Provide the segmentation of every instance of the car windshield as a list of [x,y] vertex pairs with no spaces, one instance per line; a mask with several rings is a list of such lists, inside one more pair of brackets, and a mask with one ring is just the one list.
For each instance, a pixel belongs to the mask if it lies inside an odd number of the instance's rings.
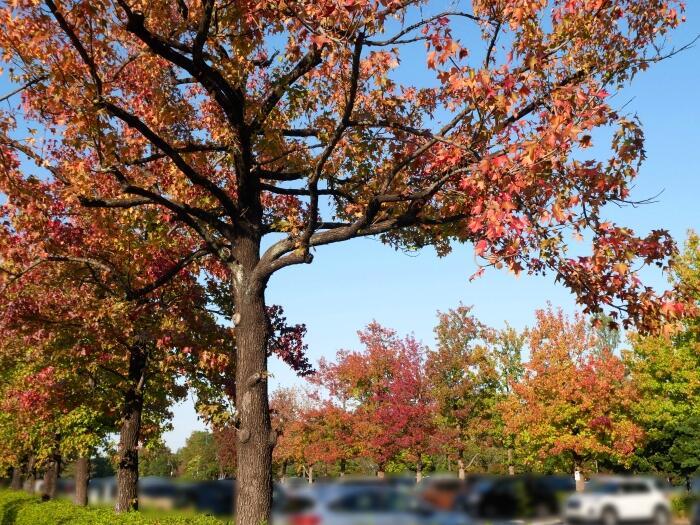
[[601,494],[613,494],[619,492],[620,488],[620,484],[616,482],[612,481],[599,481],[593,480],[586,485],[584,492],[588,493]]

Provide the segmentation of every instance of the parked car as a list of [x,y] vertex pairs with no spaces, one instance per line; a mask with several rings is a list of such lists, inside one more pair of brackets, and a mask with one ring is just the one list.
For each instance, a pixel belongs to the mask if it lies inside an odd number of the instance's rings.
[[273,525],[470,525],[470,520],[463,514],[441,511],[419,501],[412,492],[391,485],[347,484],[319,485],[287,494],[273,512]]
[[541,518],[561,514],[561,503],[567,495],[575,491],[575,483],[572,477],[566,476],[545,476],[523,475],[521,476],[493,477],[484,477],[475,482],[465,495],[456,505],[474,517],[490,519],[498,518],[503,519]]
[[668,485],[663,481],[655,478],[638,477],[634,478],[622,477],[605,477],[591,480],[586,486],[582,493],[570,496],[566,502],[564,510],[564,518],[567,523],[600,522],[604,525],[616,525],[623,521],[636,522],[646,521],[652,522],[656,525],[668,525],[671,520],[671,506],[668,494]]

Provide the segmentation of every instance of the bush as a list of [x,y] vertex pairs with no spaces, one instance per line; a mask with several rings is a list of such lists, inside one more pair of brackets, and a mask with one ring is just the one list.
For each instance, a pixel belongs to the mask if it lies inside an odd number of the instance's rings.
[[697,497],[693,494],[684,492],[682,493],[674,494],[671,499],[671,505],[674,516],[681,518],[689,517],[692,505],[697,501]]
[[211,516],[177,513],[133,512],[121,514],[116,514],[110,509],[101,508],[79,507],[66,500],[55,500],[42,502],[38,496],[34,496],[21,492],[2,490],[0,494],[0,524],[5,525],[134,525],[220,525],[227,523]]

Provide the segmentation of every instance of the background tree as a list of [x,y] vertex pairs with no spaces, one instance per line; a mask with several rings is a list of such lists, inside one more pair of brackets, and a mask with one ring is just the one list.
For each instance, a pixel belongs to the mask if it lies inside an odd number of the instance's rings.
[[[629,201],[629,184],[643,155],[641,131],[635,122],[619,115],[608,101],[608,91],[620,87],[658,58],[656,45],[679,21],[680,2],[617,0],[605,5],[593,0],[543,2],[475,0],[463,10],[445,10],[442,2],[380,0],[264,2],[249,0],[243,2],[46,0],[2,5],[0,48],[24,99],[0,115],[3,174],[18,172],[50,178],[64,194],[69,212],[81,206],[109,207],[128,215],[138,208],[148,209],[176,230],[185,227],[193,242],[166,246],[169,254],[190,247],[186,261],[209,255],[209,270],[232,284],[236,315],[236,405],[240,420],[238,525],[257,525],[270,517],[272,443],[266,384],[267,320],[264,291],[272,274],[286,266],[311,262],[314,247],[372,234],[395,246],[414,248],[432,244],[444,255],[452,242],[472,242],[485,265],[541,273],[550,267],[589,311],[607,304],[624,310],[628,319],[644,328],[658,327],[659,314],[681,312],[669,296],[661,302],[635,277],[633,262],[662,262],[675,249],[667,233],[658,230],[642,238],[601,218],[605,203]],[[583,159],[577,150],[590,146],[594,128],[616,126],[609,163]],[[590,232],[593,255],[571,258],[565,255],[569,233]],[[415,45],[425,44],[423,88],[399,74],[404,69],[416,74]],[[25,130],[47,130],[26,142]]]
[[[640,393],[639,401],[635,408],[635,420],[645,429],[646,437],[644,445],[635,455],[635,462],[638,468],[683,478],[686,480],[700,468],[700,435],[697,430],[700,419],[700,325],[697,318],[688,318],[671,337],[632,334],[630,338],[631,349],[624,354],[625,361],[631,370],[633,380]],[[685,288],[688,294],[700,303],[700,240],[697,234],[690,232],[683,254],[677,258],[673,267],[673,279],[677,286]]]
[[173,477],[178,471],[178,460],[176,455],[171,451],[169,447],[162,442],[156,441],[152,441],[140,450],[139,465],[139,476]]
[[220,471],[215,440],[211,432],[205,431],[193,431],[191,435],[187,438],[185,445],[177,451],[178,474],[184,479],[195,481],[210,480],[219,478]]
[[569,471],[591,469],[589,462],[599,458],[609,458],[621,465],[627,462],[643,438],[643,431],[634,421],[631,413],[638,395],[623,363],[609,348],[598,349],[596,331],[583,316],[577,315],[572,319],[567,319],[561,310],[555,311],[550,308],[538,311],[536,325],[528,331],[529,355],[521,381],[512,385],[512,393],[501,406],[508,431],[515,435],[516,452],[529,467],[538,467],[547,471]]
[[428,352],[426,364],[431,393],[437,404],[438,424],[441,430],[440,437],[445,442],[443,446],[448,453],[453,453],[458,464],[460,479],[465,479],[466,465],[473,463],[474,457],[465,459],[465,450],[476,450],[476,454],[483,453],[493,433],[494,409],[497,398],[499,380],[495,360],[488,342],[492,337],[491,331],[474,317],[470,307],[461,306],[438,315],[439,322],[435,330],[437,342],[437,348]]

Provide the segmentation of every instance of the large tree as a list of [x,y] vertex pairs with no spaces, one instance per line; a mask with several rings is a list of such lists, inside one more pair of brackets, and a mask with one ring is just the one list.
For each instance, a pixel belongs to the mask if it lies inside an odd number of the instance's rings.
[[[635,278],[632,261],[662,262],[674,246],[663,230],[642,238],[601,218],[604,204],[629,200],[629,184],[643,155],[641,129],[613,109],[608,95],[658,58],[656,45],[679,20],[680,3],[673,0],[538,0],[482,0],[446,7],[443,2],[423,0],[150,1],[130,0],[20,0],[0,7],[0,49],[23,98],[0,115],[2,171],[53,178],[64,193],[67,206],[113,207],[128,215],[138,206],[157,210],[164,222],[186,227],[193,240],[189,259],[208,256],[211,270],[232,283],[236,314],[236,402],[239,421],[237,523],[256,525],[270,516],[272,438],[266,385],[267,325],[264,290],[274,272],[291,265],[311,262],[317,246],[375,234],[392,245],[412,248],[432,244],[444,255],[452,242],[472,242],[483,264],[541,273],[550,267],[589,310],[606,304],[626,310],[627,318],[649,328],[663,304]],[[594,128],[616,125],[610,161],[583,160],[577,151],[590,145]],[[567,257],[567,238],[587,232],[593,240],[592,256]]]

